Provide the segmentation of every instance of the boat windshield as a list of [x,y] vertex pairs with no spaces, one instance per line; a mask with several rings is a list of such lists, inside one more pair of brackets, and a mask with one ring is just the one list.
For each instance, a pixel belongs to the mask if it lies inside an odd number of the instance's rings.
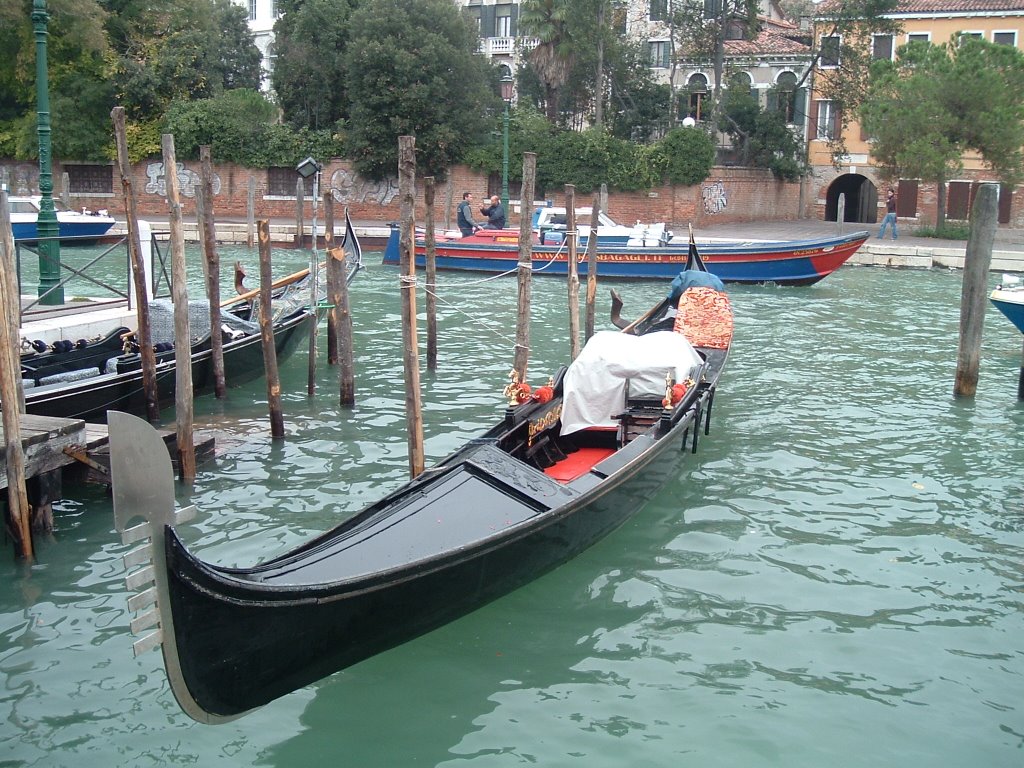
[[23,200],[17,200],[9,199],[9,208],[11,213],[20,214],[29,214],[38,213],[38,208],[31,201]]

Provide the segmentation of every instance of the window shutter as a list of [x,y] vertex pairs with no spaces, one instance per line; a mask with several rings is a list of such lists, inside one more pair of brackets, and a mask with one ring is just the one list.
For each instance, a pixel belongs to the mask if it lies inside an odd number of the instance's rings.
[[817,123],[819,107],[819,100],[812,100],[810,104],[809,126],[809,139],[817,139]]
[[794,111],[793,124],[803,128],[805,121],[807,106],[807,89],[803,87],[796,89],[794,96]]
[[514,3],[511,7],[511,11],[510,32],[512,37],[518,37],[518,25],[519,5]]
[[480,27],[481,33],[481,37],[486,38],[494,37],[496,32],[495,9],[495,5],[486,5],[480,7],[481,17],[481,23]]
[[897,198],[897,216],[915,218],[917,215],[918,191],[919,182],[916,180],[910,180],[900,179],[898,183]]

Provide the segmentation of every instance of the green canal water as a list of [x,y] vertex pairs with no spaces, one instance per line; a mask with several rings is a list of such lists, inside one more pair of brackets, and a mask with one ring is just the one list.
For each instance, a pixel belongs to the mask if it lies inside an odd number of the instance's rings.
[[[991,307],[987,313],[979,395],[971,401],[953,399],[961,273],[846,267],[813,288],[737,287],[731,291],[737,321],[734,351],[714,405],[712,428],[672,481],[625,526],[567,565],[452,624],[308,687],[226,726],[200,726],[180,712],[168,690],[158,652],[132,658],[119,543],[108,496],[100,487],[67,488],[52,537],[37,540],[38,562],[29,568],[0,555],[0,766],[262,766],[291,767],[520,766],[898,766],[1017,768],[1024,764],[1024,405],[1015,401],[1022,336]],[[401,482],[407,473],[397,273],[371,255],[353,290],[358,406],[338,409],[336,375],[320,358],[317,396],[306,396],[307,359],[302,350],[282,366],[287,440],[270,442],[262,381],[197,402],[198,421],[218,431],[218,455],[178,497],[201,511],[183,533],[201,557],[235,566],[276,554],[339,521]],[[427,458],[441,457],[495,418],[512,358],[516,281],[441,275],[439,371],[422,374]],[[565,285],[557,279],[533,282],[531,384],[540,385],[566,353]],[[663,293],[658,284],[618,284],[631,313],[641,312]],[[608,292],[601,288],[597,326],[607,328]]]

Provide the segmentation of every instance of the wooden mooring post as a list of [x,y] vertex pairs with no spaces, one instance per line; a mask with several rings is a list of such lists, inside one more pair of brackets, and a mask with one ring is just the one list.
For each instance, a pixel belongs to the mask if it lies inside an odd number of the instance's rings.
[[274,337],[272,307],[272,283],[270,229],[269,220],[260,220],[257,227],[258,235],[260,274],[260,292],[259,319],[264,360],[271,434],[273,439],[282,439],[285,435],[283,417],[281,409],[281,390]]
[[602,209],[601,200],[606,197],[606,186],[602,184],[602,194],[594,196],[592,207],[591,226],[591,232],[588,239],[587,256],[587,280],[585,322],[585,340],[589,340],[594,335],[595,329],[595,314],[598,270],[597,259],[597,234],[599,223],[599,214]]
[[20,297],[17,285],[14,252],[14,245],[6,190],[0,189],[0,301],[3,307],[3,326],[0,330],[0,402],[2,406],[2,423],[5,446],[5,465],[8,503],[5,524],[13,536],[16,554],[27,560],[33,559],[34,554],[30,526],[30,509],[28,501],[25,474],[25,460],[22,447],[19,414],[24,408],[23,391],[21,387],[19,340]]
[[415,192],[415,138],[411,136],[400,136],[398,165],[400,212],[400,278],[403,343],[403,362],[406,396],[406,417],[408,437],[408,451],[410,475],[414,478],[423,472],[425,465],[416,319],[416,281],[414,200]]
[[427,333],[427,369],[434,372],[437,367],[437,335],[436,264],[436,246],[434,212],[435,188],[435,180],[433,176],[424,178],[425,228],[425,294]]
[[[169,214],[170,245],[172,261],[172,299],[174,308],[175,390],[176,436],[180,479],[187,481],[194,481],[196,474],[196,462],[193,435],[194,412],[191,355],[191,337],[188,307],[187,275],[185,259],[185,250],[179,184],[177,173],[166,174],[166,186]],[[165,168],[176,168],[176,153],[173,134],[162,134],[162,153]]]
[[207,268],[207,292],[210,305],[211,357],[215,396],[220,399],[226,397],[225,366],[223,356],[223,336],[221,332],[220,311],[220,267],[219,254],[216,244],[216,232],[213,205],[213,176],[210,145],[200,145],[202,207],[200,215],[200,229],[204,232],[203,243]]
[[331,253],[334,247],[334,202],[333,195],[329,190],[322,193],[324,209],[324,224],[325,228],[324,247],[327,257],[325,265],[325,285],[329,308],[327,314],[327,366],[337,365],[339,361],[339,347],[338,330],[339,314],[336,310],[337,284],[338,279],[344,280],[344,261],[341,262],[342,270],[332,265]]
[[152,423],[159,423],[159,409],[155,353],[152,342],[146,282],[147,276],[141,253],[141,243],[130,161],[127,146],[125,109],[116,105],[111,113],[115,136],[117,155],[125,206],[129,251],[136,302],[138,326],[136,336],[140,351],[143,385],[148,420]]
[[517,270],[517,317],[513,369],[520,382],[526,383],[530,348],[530,309],[532,289],[532,223],[536,173],[536,153],[526,152],[523,156],[523,171],[518,261]]
[[976,393],[979,378],[980,352],[984,319],[988,293],[987,287],[998,214],[998,186],[992,183],[982,183],[978,191],[970,214],[970,233],[966,248],[961,299],[960,326],[956,376],[954,391],[955,397],[973,397]]
[[578,257],[577,251],[579,242],[575,206],[575,186],[571,184],[565,184],[565,193],[567,220],[568,254],[568,279],[567,284],[568,298],[570,353],[570,359],[575,360],[580,351],[579,324],[579,290]]

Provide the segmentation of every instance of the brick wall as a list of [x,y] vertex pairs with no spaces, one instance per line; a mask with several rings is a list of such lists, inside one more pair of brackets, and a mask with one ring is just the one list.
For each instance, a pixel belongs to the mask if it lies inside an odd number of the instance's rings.
[[[663,221],[678,229],[691,223],[697,228],[718,223],[799,218],[799,184],[778,182],[765,170],[720,167],[702,184],[689,187],[664,186],[645,192],[609,192],[608,215],[622,223]],[[335,160],[325,165],[321,177],[321,190],[333,190],[336,221],[342,218],[345,205],[355,221],[382,222],[397,221],[400,216],[397,179],[374,183],[360,178],[346,161]],[[255,181],[255,217],[294,222],[297,204],[293,193],[277,197],[268,195],[267,171],[226,164],[214,165],[214,208],[217,219],[245,221],[249,178]],[[465,190],[473,192],[477,204],[485,198],[488,177],[460,166],[435,186],[435,221],[438,227],[455,228],[455,209]],[[153,158],[134,166],[132,184],[140,217],[166,218],[167,210],[162,162]],[[72,208],[108,209],[115,216],[123,215],[120,180],[112,166],[113,193],[108,195],[71,195]],[[0,161],[0,167],[7,167],[13,195],[38,193],[38,170],[34,164]],[[179,176],[183,214],[187,218],[195,216],[196,188],[200,180],[200,163],[191,161],[180,163]],[[423,179],[417,179],[416,220],[423,222]],[[556,205],[564,205],[563,190],[547,190],[544,198]],[[578,207],[590,206],[593,196],[591,191],[576,190]],[[59,165],[53,170],[58,195],[62,170]],[[310,200],[305,201],[306,220],[311,217]]]

